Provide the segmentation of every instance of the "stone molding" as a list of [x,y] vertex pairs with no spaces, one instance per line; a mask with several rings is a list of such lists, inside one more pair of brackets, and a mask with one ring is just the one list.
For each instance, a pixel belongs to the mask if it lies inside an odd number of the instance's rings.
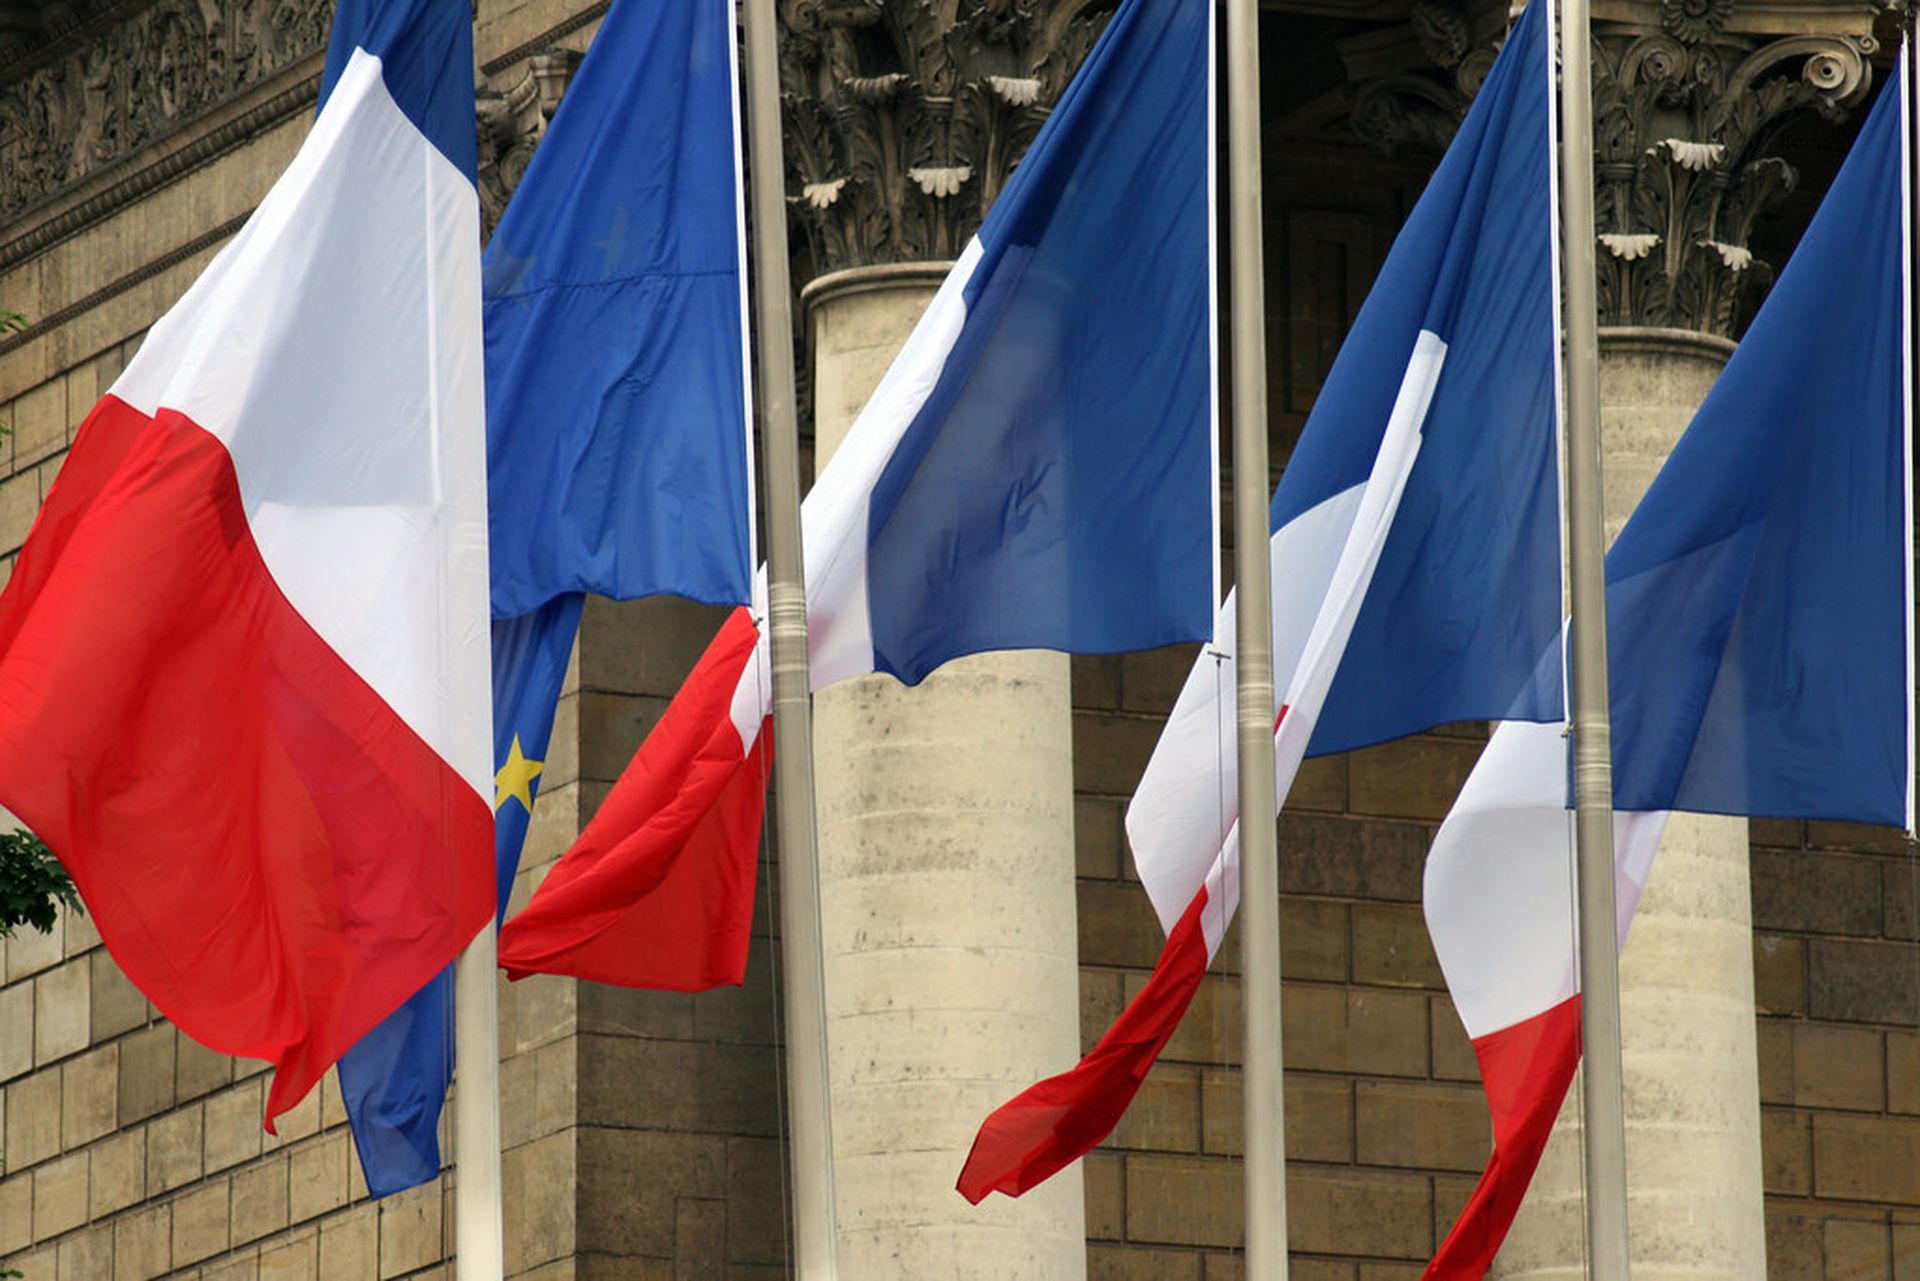
[[836,299],[860,293],[919,287],[937,289],[953,266],[952,260],[936,261],[888,263],[844,269],[812,278],[801,290],[799,299],[803,315]]
[[1607,354],[1652,354],[1663,355],[1686,354],[1723,363],[1736,351],[1737,344],[1730,338],[1694,330],[1668,327],[1603,325],[1597,332],[1600,348]]
[[780,0],[781,62],[788,196],[811,267],[801,277],[872,264],[956,258],[1100,31],[1113,0],[838,0]]

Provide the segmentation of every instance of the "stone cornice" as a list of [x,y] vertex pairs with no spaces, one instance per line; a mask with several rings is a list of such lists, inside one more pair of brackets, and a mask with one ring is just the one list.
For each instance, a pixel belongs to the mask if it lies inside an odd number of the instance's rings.
[[310,111],[317,97],[323,54],[317,51],[269,81],[207,113],[204,118],[178,130],[118,164],[107,166],[0,227],[0,270],[4,270],[105,219],[117,211],[183,177],[288,118]]
[[0,357],[41,337],[47,333],[206,250],[216,247],[238,232],[254,211],[249,210],[144,263],[138,268],[36,320],[30,328],[0,340]]

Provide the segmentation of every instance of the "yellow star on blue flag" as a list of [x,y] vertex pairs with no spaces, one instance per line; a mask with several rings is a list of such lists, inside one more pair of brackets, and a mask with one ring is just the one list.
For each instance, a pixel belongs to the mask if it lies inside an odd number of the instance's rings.
[[512,739],[507,757],[496,775],[496,792],[495,807],[496,813],[510,798],[519,800],[523,807],[530,813],[533,801],[531,784],[544,770],[544,761],[527,759],[523,753],[520,738],[516,733]]

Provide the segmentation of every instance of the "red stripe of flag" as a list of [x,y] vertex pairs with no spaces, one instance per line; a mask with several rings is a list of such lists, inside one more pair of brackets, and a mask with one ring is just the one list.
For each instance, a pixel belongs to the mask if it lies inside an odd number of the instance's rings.
[[1422,1276],[1427,1281],[1477,1281],[1486,1274],[1519,1209],[1568,1090],[1579,1058],[1580,999],[1577,995],[1530,1019],[1476,1039],[1473,1043],[1491,1113],[1495,1147],[1484,1174],[1458,1220]]
[[456,956],[492,913],[491,816],[484,798],[433,751],[305,621],[276,585],[254,540],[230,455],[216,438],[170,409],[152,419],[110,395],[88,416],[0,601],[0,799],[49,844],[72,874],[111,953],[127,974],[181,1030],[214,1049],[275,1062],[268,1121],[301,1099],[343,1052]]
[[1035,1084],[999,1108],[983,1122],[956,1185],[961,1194],[976,1204],[994,1190],[1017,1197],[1092,1149],[1113,1130],[1193,1000],[1211,960],[1200,921],[1209,896],[1204,884],[1169,934],[1149,980],[1093,1050],[1072,1070]]
[[530,904],[501,930],[500,962],[515,980],[531,973],[565,974],[628,987],[692,991],[743,981],[750,935],[758,845],[772,745],[771,719],[766,720],[751,751],[742,742],[730,714],[733,696],[754,653],[759,634],[749,609],[734,610],[581,836],[541,884]]

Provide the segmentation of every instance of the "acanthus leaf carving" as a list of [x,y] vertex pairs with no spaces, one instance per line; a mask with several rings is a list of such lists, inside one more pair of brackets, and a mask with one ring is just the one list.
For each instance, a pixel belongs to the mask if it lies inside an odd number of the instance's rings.
[[1875,44],[1871,37],[1799,35],[1760,43],[1727,39],[1719,33],[1733,6],[1728,0],[1669,0],[1662,8],[1663,31],[1652,33],[1600,24],[1595,31],[1596,219],[1603,242],[1630,243],[1651,236],[1658,252],[1605,254],[1598,259],[1602,323],[1683,328],[1732,337],[1745,293],[1771,280],[1771,266],[1754,255],[1750,242],[1754,224],[1795,184],[1793,169],[1771,149],[1783,124],[1806,111],[1837,120],[1867,93]]
[[779,0],[788,200],[811,275],[864,264],[954,258],[964,246],[1098,34],[1116,0]]
[[[1741,0],[1659,0],[1657,26],[1601,22],[1594,27],[1593,55],[1596,221],[1604,253],[1597,258],[1602,323],[1686,328],[1731,337],[1746,293],[1770,280],[1771,268],[1750,247],[1754,223],[1794,185],[1792,169],[1772,152],[1777,133],[1788,121],[1809,111],[1836,121],[1867,95],[1876,43],[1870,34],[1799,34],[1770,39],[1726,33]],[[1355,132],[1378,148],[1438,151],[1450,140],[1493,59],[1492,46],[1464,40],[1468,25],[1460,0],[1414,0],[1409,16],[1412,40],[1434,68],[1379,75],[1352,86],[1350,120]]]
[[527,167],[583,57],[570,49],[554,48],[527,57],[520,78],[503,92],[481,94],[477,104],[478,144],[478,182],[484,235],[490,236]]

